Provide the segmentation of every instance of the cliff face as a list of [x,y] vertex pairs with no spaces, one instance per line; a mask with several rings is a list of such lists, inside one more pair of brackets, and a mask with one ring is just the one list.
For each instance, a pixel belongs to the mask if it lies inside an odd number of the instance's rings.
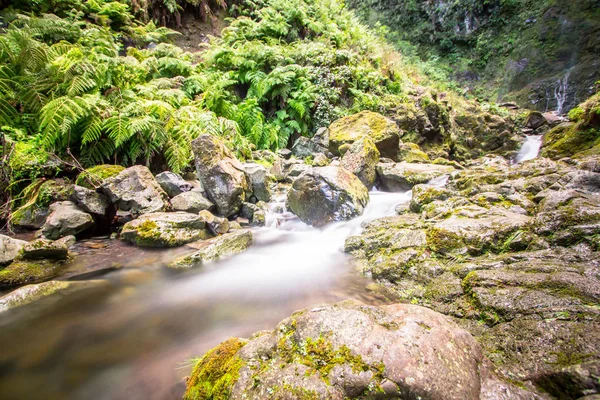
[[537,1],[495,0],[483,2],[468,0],[449,2],[440,0],[422,1],[409,0],[391,1],[369,0],[365,1],[351,0],[351,4],[369,24],[383,23],[390,28],[390,36],[397,42],[408,42],[415,46],[418,54],[425,60],[436,59],[438,64],[448,69],[451,77],[469,88],[480,97],[498,101],[516,101],[522,106],[543,111],[567,112],[593,93],[594,85],[600,78],[599,61],[597,55],[600,51],[600,9],[596,0],[559,1],[555,0]]

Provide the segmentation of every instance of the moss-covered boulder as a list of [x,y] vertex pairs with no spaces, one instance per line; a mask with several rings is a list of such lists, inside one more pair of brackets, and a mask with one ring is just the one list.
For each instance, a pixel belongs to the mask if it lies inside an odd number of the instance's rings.
[[496,378],[475,339],[444,316],[426,308],[404,304],[376,307],[350,300],[338,304],[315,307],[296,312],[270,332],[260,332],[247,341],[231,339],[209,352],[198,362],[188,382],[185,399],[216,398],[272,398],[277,399],[296,398],[309,399],[383,398],[479,399],[490,398],[499,393],[510,393],[510,399],[532,399],[532,394]]
[[12,263],[0,271],[0,287],[9,287],[16,286],[28,283],[33,283],[45,280],[57,276],[63,267],[63,263],[55,261],[45,260],[18,260],[12,262]]
[[376,167],[379,162],[380,154],[371,138],[362,138],[352,144],[341,160],[340,165],[342,167],[356,175],[360,180],[368,189],[373,188],[376,182]]
[[431,164],[419,164],[402,162],[400,163],[380,163],[377,167],[377,174],[380,181],[382,190],[391,192],[400,191],[410,190],[414,185],[427,183],[433,179],[447,175],[456,170],[451,166]]
[[68,200],[72,192],[73,185],[64,179],[52,179],[48,180],[36,180],[23,190],[21,194],[20,207],[13,211],[10,221],[12,227],[22,230],[27,230],[40,229],[44,224],[51,211],[49,207],[52,203],[64,201]]
[[361,138],[368,137],[374,142],[382,157],[389,158],[395,160],[397,156],[400,137],[400,130],[394,121],[380,114],[369,111],[361,111],[363,112],[342,118],[334,122],[329,128],[329,150],[336,155],[340,154],[339,148],[343,145],[353,143]]
[[43,150],[38,144],[20,141],[15,144],[14,148],[9,161],[9,165],[11,169],[11,178],[14,182],[33,179],[41,177],[52,177],[57,176],[62,171],[71,169],[71,167],[65,164],[55,156]]
[[136,219],[125,224],[121,233],[122,238],[134,244],[144,247],[173,247],[180,246],[195,241],[206,239],[212,236],[203,218],[197,214],[183,212],[161,213],[151,213],[143,215]]
[[290,210],[296,214],[304,223],[318,227],[323,226],[331,222],[345,220],[361,215],[369,200],[368,190],[360,180],[352,173],[341,167],[330,166],[313,168],[304,173],[294,181],[288,194],[287,201]]
[[398,161],[402,161],[410,163],[430,163],[431,161],[427,154],[421,150],[421,149],[417,144],[413,143],[402,143],[399,148]]
[[35,240],[25,244],[22,249],[20,254],[20,258],[34,260],[41,259],[66,260],[69,255],[69,247],[75,243],[76,239],[74,236],[67,236],[54,241],[42,238]]
[[99,187],[103,184],[106,179],[116,176],[124,170],[125,170],[125,167],[118,165],[112,165],[107,164],[103,165],[98,165],[87,169],[81,172],[77,177],[75,184],[90,189],[94,189]]
[[8,264],[18,257],[23,247],[27,242],[9,237],[4,235],[0,235],[0,266]]
[[167,266],[175,269],[185,269],[201,265],[207,262],[214,261],[227,258],[245,251],[253,244],[253,236],[251,230],[236,230],[231,232],[208,240],[197,242],[189,246],[196,249],[197,251],[189,255],[176,259]]

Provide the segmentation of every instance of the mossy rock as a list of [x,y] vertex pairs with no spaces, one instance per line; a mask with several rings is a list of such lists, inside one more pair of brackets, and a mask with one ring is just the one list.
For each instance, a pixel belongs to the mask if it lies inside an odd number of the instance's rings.
[[178,212],[166,213],[160,212],[146,214],[134,220],[127,223],[123,228],[121,235],[123,238],[136,245],[144,247],[173,247],[180,246],[195,241],[207,239],[212,236],[207,226],[206,222],[200,215],[184,212]]
[[398,161],[404,161],[410,163],[429,163],[431,162],[427,154],[421,150],[421,149],[417,144],[413,143],[404,143],[400,145],[398,157]]
[[72,185],[67,181],[63,179],[56,179],[54,180],[36,180],[21,192],[23,197],[20,201],[21,206],[14,210],[10,220],[13,227],[20,229],[40,229],[44,224],[47,217],[50,213],[49,206],[53,203],[67,200],[72,192]]
[[47,279],[57,275],[64,265],[60,262],[45,260],[19,260],[14,262],[0,271],[0,287],[9,287],[21,285],[27,283],[33,283]]
[[50,177],[57,176],[63,170],[67,168],[62,161],[55,156],[43,151],[40,146],[34,143],[26,142],[16,142],[13,152],[10,158],[9,165],[11,169],[11,181],[16,182],[22,180],[29,180],[41,177]]
[[87,169],[79,174],[76,180],[76,185],[84,187],[90,189],[94,189],[98,187],[102,184],[104,180],[116,176],[126,168],[119,165],[99,165]]

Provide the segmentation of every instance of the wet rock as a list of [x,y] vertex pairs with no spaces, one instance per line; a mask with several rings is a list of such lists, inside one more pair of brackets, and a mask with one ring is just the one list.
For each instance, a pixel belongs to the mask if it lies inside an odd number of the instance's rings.
[[199,213],[199,216],[203,219],[207,226],[210,232],[214,235],[224,234],[228,232],[230,228],[230,225],[228,219],[215,216],[207,210],[204,210]]
[[245,200],[248,189],[248,183],[242,165],[220,139],[205,133],[192,142],[192,148],[195,159],[196,170],[209,199],[215,204],[219,215],[228,217],[238,213],[242,204]]
[[363,112],[342,118],[334,122],[329,128],[329,150],[335,155],[340,155],[340,146],[351,144],[360,139],[366,137],[370,138],[374,142],[382,157],[390,158],[395,160],[397,158],[400,139],[399,135],[400,133],[399,129],[394,121],[383,116],[383,115],[369,111],[361,111]]
[[164,211],[167,207],[167,196],[155,179],[147,167],[137,165],[126,169],[117,175],[104,181],[102,188],[109,198],[111,202],[115,204],[120,211],[130,211],[134,217],[149,213],[159,212]]
[[56,261],[46,260],[23,260],[15,260],[8,266],[0,271],[0,287],[9,287],[21,285],[27,283],[37,282],[51,278],[57,275],[63,267],[62,263]]
[[207,240],[188,245],[198,250],[195,253],[178,259],[172,262],[168,265],[170,268],[181,269],[189,268],[200,265],[206,262],[214,261],[226,258],[242,252],[248,249],[252,244],[253,236],[251,231],[247,230],[238,230]]
[[302,136],[297,139],[292,148],[292,153],[295,157],[300,158],[305,158],[313,155],[317,153],[322,153],[328,150],[315,142],[308,138]]
[[327,166],[330,162],[326,155],[322,153],[317,153],[314,157],[312,165],[316,167],[318,167]]
[[316,132],[312,139],[313,142],[318,145],[322,147],[327,149],[329,146],[329,130],[324,127],[320,127]]
[[75,243],[75,236],[67,236],[55,241],[44,239],[38,239],[24,245],[21,254],[22,258],[27,259],[43,259],[62,260],[66,260],[69,254],[68,250],[71,245]]
[[157,182],[167,195],[172,198],[185,192],[190,192],[193,188],[192,184],[186,181],[179,175],[168,171],[157,174],[155,178]]
[[8,264],[18,257],[23,246],[27,244],[27,242],[9,237],[4,235],[0,235],[0,266],[3,265]]
[[247,218],[252,226],[264,226],[266,219],[266,215],[263,209],[262,209],[257,205],[250,203],[244,203],[242,207],[242,217]]
[[103,216],[107,215],[108,210],[110,206],[108,199],[102,194],[84,187],[75,185],[69,198],[73,202],[84,211],[88,213]]
[[402,143],[399,148],[398,161],[402,161],[410,163],[431,163],[431,161],[426,153],[423,152],[417,144],[413,143]]
[[146,214],[133,221],[127,223],[123,228],[121,235],[124,239],[139,246],[146,247],[173,247],[180,246],[187,243],[208,238],[212,236],[208,228],[205,220],[200,215],[182,212],[174,212],[172,213],[152,213]]
[[559,399],[568,398],[578,398],[591,400],[600,396],[600,380],[597,379],[600,377],[600,361],[596,360],[562,368],[561,370],[550,373],[541,374],[534,379],[537,386],[543,388],[546,392]]
[[372,140],[369,138],[362,138],[353,143],[348,151],[344,155],[340,163],[340,166],[356,175],[367,188],[372,188],[375,184],[377,175],[376,172],[376,167],[379,161],[379,156],[380,154]]
[[[404,304],[377,307],[367,306],[357,301],[350,301],[299,311],[280,323],[274,331],[257,333],[251,340],[230,339],[209,353],[208,357],[198,363],[189,381],[185,399],[197,398],[218,385],[233,398],[278,398],[297,392],[312,398],[335,399],[354,398],[358,396],[445,399],[469,399],[492,398],[494,388],[503,387],[504,398],[521,399],[536,397],[532,394],[498,380],[491,371],[490,365],[484,358],[480,347],[472,336],[442,315],[425,308]],[[225,381],[226,376],[237,378]],[[214,370],[214,364],[222,367]]]
[[271,179],[268,176],[268,171],[266,167],[262,165],[253,163],[247,163],[242,165],[249,184],[249,190],[247,194],[247,200],[250,194],[252,196],[258,201],[263,201],[268,202],[271,198],[270,183]]
[[532,111],[527,117],[524,123],[524,124],[527,128],[534,129],[534,130],[539,128],[548,123],[548,122],[544,116],[545,115],[540,112],[534,111]]
[[76,236],[94,226],[94,221],[91,215],[83,211],[72,202],[68,201],[53,203],[50,207],[51,212],[42,228],[42,235],[48,239],[55,240],[65,236]]
[[287,201],[290,210],[296,214],[303,222],[318,227],[334,221],[346,220],[361,215],[369,200],[368,190],[355,175],[343,168],[330,166],[313,168],[303,174],[294,181],[288,194]]
[[176,196],[171,199],[171,204],[174,211],[180,211],[197,214],[201,211],[206,210],[212,210],[216,206],[211,202],[198,191],[187,191],[189,192],[184,192]]
[[24,190],[24,193],[30,193],[22,200],[25,204],[14,211],[11,217],[11,226],[16,229],[25,230],[40,229],[44,224],[51,211],[48,207],[53,203],[68,200],[73,186],[67,181],[62,179],[44,180],[40,185],[39,181],[33,183]]
[[435,178],[452,173],[456,170],[450,166],[431,164],[418,164],[402,162],[392,164],[388,163],[384,164],[381,163],[377,165],[377,174],[381,182],[381,189],[392,192],[399,191],[403,191],[411,189],[414,185],[426,183]]

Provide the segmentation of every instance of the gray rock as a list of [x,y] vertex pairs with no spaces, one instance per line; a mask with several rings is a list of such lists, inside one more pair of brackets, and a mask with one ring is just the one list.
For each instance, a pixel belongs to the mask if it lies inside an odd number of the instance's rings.
[[284,148],[285,149],[280,149],[277,154],[282,158],[285,159],[290,159],[291,155],[292,157],[292,152],[290,149]]
[[252,226],[264,226],[266,221],[266,215],[265,211],[255,204],[249,203],[244,203],[242,207],[242,217],[247,218]]
[[65,201],[52,204],[50,207],[51,212],[42,228],[42,235],[48,239],[55,240],[65,236],[75,236],[85,231],[94,226],[94,221],[91,215],[85,212],[70,201]]
[[184,192],[176,196],[171,199],[171,204],[174,211],[181,211],[196,214],[203,210],[212,210],[216,206],[211,202],[198,191],[187,191],[189,192]]
[[228,219],[215,216],[207,210],[204,210],[199,213],[199,215],[207,225],[208,228],[213,235],[224,234],[228,232],[230,227]]
[[20,252],[23,247],[28,242],[9,237],[4,235],[0,235],[0,265],[4,265],[8,264],[18,257]]
[[183,212],[166,213],[162,212],[146,214],[124,225],[121,235],[124,239],[139,246],[146,247],[174,247],[195,241],[206,239],[212,236],[205,221],[200,215]]
[[369,138],[362,138],[353,143],[343,157],[340,164],[342,167],[355,174],[366,187],[370,190],[375,184],[377,175],[376,172],[376,167],[379,161],[380,154],[372,140]]
[[109,207],[109,200],[102,194],[84,187],[75,185],[69,199],[86,212],[102,216],[106,215]]
[[288,170],[287,171],[286,177],[288,181],[292,181],[303,173],[307,171],[311,170],[311,166],[307,165],[303,163],[296,163],[290,165]]
[[329,160],[325,154],[321,153],[318,153],[314,155],[313,163],[313,166],[318,167],[326,166],[329,164]]
[[312,140],[315,144],[324,148],[328,148],[329,146],[329,132],[328,128],[324,127],[320,127],[316,132],[312,139]]
[[192,142],[192,149],[194,153],[197,172],[209,199],[216,205],[217,213],[222,216],[227,217],[237,214],[240,210],[241,206],[245,199],[248,188],[248,184],[244,170],[242,165],[229,150],[221,140],[211,135],[202,135]]
[[161,187],[167,194],[171,198],[172,198],[182,193],[187,192],[193,189],[193,185],[184,180],[181,176],[172,172],[166,171],[156,175],[156,180]]
[[57,275],[63,267],[63,263],[51,260],[31,260],[19,259],[14,261],[4,269],[0,270],[0,287],[11,287],[29,283],[37,282],[51,278]]
[[197,251],[190,255],[182,257],[172,262],[168,265],[170,268],[181,269],[189,268],[200,265],[206,262],[213,261],[226,258],[242,252],[248,249],[252,244],[253,236],[251,231],[247,230],[238,230],[207,240],[195,243],[189,246],[197,249]]
[[297,139],[292,148],[292,154],[297,157],[302,159],[307,157],[312,156],[317,153],[322,153],[328,150],[326,148],[321,146],[316,143],[310,139],[302,136]]
[[32,241],[23,246],[22,253],[22,257],[25,259],[42,259],[65,260],[68,258],[69,253],[68,249],[75,241],[75,236],[67,236],[55,241],[51,241],[43,238]]
[[532,111],[527,117],[524,123],[524,125],[528,128],[533,129],[535,130],[548,123],[548,122],[545,117],[541,112],[536,111]]
[[244,163],[243,168],[249,184],[249,191],[246,196],[247,201],[250,197],[249,194],[254,196],[257,201],[263,201],[267,202],[271,200],[270,181],[268,175],[268,171],[266,167],[262,165],[254,163]]
[[126,211],[130,211],[134,217],[145,214],[164,211],[167,207],[167,196],[155,179],[147,167],[137,165],[126,169],[117,175],[104,181],[102,188],[109,198],[111,202],[115,204],[119,210]]
[[402,163],[381,163],[377,165],[377,174],[381,182],[383,190],[392,192],[399,191],[403,191],[411,189],[414,185],[426,183],[435,178],[452,173],[456,170],[452,166],[448,166],[433,164],[423,164],[400,162]]
[[346,220],[361,215],[369,200],[368,190],[355,175],[341,167],[328,166],[313,168],[307,171],[295,180],[288,194],[287,200],[289,209],[297,215],[303,222],[318,227],[334,221]]

